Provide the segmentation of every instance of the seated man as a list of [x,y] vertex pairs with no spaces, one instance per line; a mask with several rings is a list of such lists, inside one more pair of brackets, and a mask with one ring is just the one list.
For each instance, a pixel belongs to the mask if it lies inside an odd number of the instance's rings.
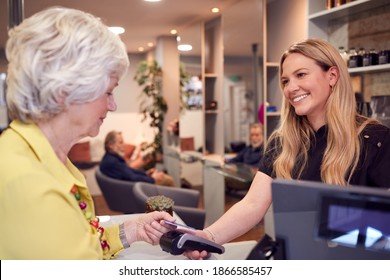
[[[233,158],[225,160],[225,163],[242,163],[246,164],[250,166],[250,168],[247,168],[246,173],[253,173],[253,177],[257,170],[260,160],[263,155],[263,133],[262,124],[255,123],[250,126],[250,144],[241,150],[238,155]],[[225,177],[225,185],[228,190],[248,190],[252,182],[243,182],[239,180],[229,177]]]
[[263,132],[262,125],[258,123],[255,123],[250,126],[250,145],[247,146],[242,150],[238,153],[238,155],[233,158],[225,160],[225,163],[243,163],[251,165],[257,168],[262,157],[263,153]]
[[147,182],[167,186],[173,186],[174,182],[172,178],[168,175],[163,172],[153,169],[146,171],[135,169],[128,165],[124,158],[124,154],[125,146],[121,132],[116,131],[112,131],[107,134],[104,144],[105,148],[105,153],[102,160],[100,164],[100,168],[101,172],[110,177],[117,179],[130,181],[137,182]]

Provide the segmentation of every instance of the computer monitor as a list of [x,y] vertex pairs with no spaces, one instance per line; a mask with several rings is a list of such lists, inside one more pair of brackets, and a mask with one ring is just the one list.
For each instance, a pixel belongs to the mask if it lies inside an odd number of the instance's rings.
[[316,182],[277,179],[272,182],[273,212],[276,238],[284,246],[279,246],[283,251],[277,253],[287,259],[307,260],[312,259],[318,260],[325,259],[390,259],[390,191],[374,188],[355,186],[344,187]]

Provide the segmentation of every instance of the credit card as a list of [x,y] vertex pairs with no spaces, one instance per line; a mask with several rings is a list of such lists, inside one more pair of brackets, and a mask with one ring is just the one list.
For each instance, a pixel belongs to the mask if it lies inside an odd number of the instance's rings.
[[174,222],[169,221],[165,220],[164,221],[164,222],[170,225],[178,227],[176,228],[179,229],[186,229],[194,231],[196,230],[195,228],[185,225]]

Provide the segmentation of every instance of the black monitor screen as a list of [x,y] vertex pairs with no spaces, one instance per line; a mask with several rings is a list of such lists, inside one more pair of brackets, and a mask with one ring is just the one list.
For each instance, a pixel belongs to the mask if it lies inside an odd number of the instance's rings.
[[361,246],[370,250],[390,251],[390,200],[377,197],[365,197],[357,196],[337,195],[335,196],[323,196],[321,199],[318,224],[318,236],[325,239],[341,245],[350,246]]
[[361,259],[369,260],[376,259],[390,259],[390,191],[376,188],[355,186],[343,187],[325,184],[318,182],[274,179],[272,183],[273,211],[273,217],[275,233],[275,237],[281,240],[283,254],[282,258],[297,260],[308,259],[333,259]]

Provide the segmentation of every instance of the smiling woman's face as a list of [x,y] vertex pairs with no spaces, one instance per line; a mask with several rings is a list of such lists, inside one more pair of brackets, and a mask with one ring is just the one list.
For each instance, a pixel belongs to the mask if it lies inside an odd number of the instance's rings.
[[282,66],[281,84],[282,84],[284,96],[294,108],[297,115],[302,116],[306,116],[314,128],[325,124],[326,107],[326,103],[331,93],[329,70],[325,71],[312,59],[300,54],[294,53],[287,56]]

